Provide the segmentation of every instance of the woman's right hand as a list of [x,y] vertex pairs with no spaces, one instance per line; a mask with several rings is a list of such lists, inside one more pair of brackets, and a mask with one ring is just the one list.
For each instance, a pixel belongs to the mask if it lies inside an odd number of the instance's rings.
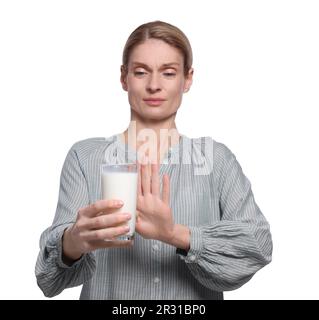
[[133,240],[115,240],[116,237],[126,234],[129,230],[127,223],[131,217],[131,213],[113,212],[124,206],[117,200],[100,200],[88,206],[80,209],[77,216],[76,222],[71,226],[65,230],[62,243],[63,249],[63,260],[68,264],[70,264],[81,257],[85,253],[101,248],[118,247],[131,247],[133,243]]

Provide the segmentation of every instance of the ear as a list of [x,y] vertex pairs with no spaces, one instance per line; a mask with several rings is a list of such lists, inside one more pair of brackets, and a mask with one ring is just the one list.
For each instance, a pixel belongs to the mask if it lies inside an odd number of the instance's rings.
[[128,90],[127,85],[127,73],[124,66],[122,64],[120,70],[121,72],[120,81],[122,85],[123,90],[126,91]]
[[193,80],[194,69],[192,68],[191,68],[188,73],[188,74],[185,79],[184,89],[184,93],[189,91],[190,88],[192,84]]

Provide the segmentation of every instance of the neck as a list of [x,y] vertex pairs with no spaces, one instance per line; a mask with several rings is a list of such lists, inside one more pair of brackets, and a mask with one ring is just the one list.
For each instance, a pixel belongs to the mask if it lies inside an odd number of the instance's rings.
[[155,163],[162,163],[162,160],[169,148],[179,143],[180,135],[176,127],[175,120],[176,114],[166,119],[159,121],[158,120],[142,119],[132,112],[130,124],[127,129],[122,133],[121,137],[122,141],[130,146],[134,150],[138,151],[138,155],[141,160],[143,156],[147,156],[150,162]]

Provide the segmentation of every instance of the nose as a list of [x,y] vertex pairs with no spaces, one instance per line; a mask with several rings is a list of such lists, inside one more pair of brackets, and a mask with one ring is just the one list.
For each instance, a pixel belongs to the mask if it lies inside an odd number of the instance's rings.
[[161,90],[160,82],[156,74],[152,74],[150,77],[148,82],[147,83],[147,91],[152,92],[156,92]]

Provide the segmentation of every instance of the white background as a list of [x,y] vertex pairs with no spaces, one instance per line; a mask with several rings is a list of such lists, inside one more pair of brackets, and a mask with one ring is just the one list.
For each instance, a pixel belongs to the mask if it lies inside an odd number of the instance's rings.
[[[46,299],[36,284],[34,268],[38,252],[38,243],[41,232],[51,224],[56,208],[61,168],[67,152],[74,142],[91,137],[109,136],[124,131],[129,123],[130,115],[126,92],[122,90],[119,80],[122,50],[129,35],[140,24],[155,20],[161,20],[174,24],[184,31],[192,44],[194,55],[194,81],[191,90],[185,95],[176,119],[178,130],[189,137],[210,136],[226,145],[233,151],[252,185],[256,201],[271,225],[274,247],[272,263],[260,271],[242,288],[225,294],[225,299],[318,299],[319,242],[318,233],[319,216],[318,193],[319,169],[318,119],[319,95],[319,1],[282,1],[278,0],[256,1],[147,1],[11,1],[0,1],[0,40],[1,180],[1,230],[0,299]],[[79,287],[66,290],[54,299],[79,299]]]

